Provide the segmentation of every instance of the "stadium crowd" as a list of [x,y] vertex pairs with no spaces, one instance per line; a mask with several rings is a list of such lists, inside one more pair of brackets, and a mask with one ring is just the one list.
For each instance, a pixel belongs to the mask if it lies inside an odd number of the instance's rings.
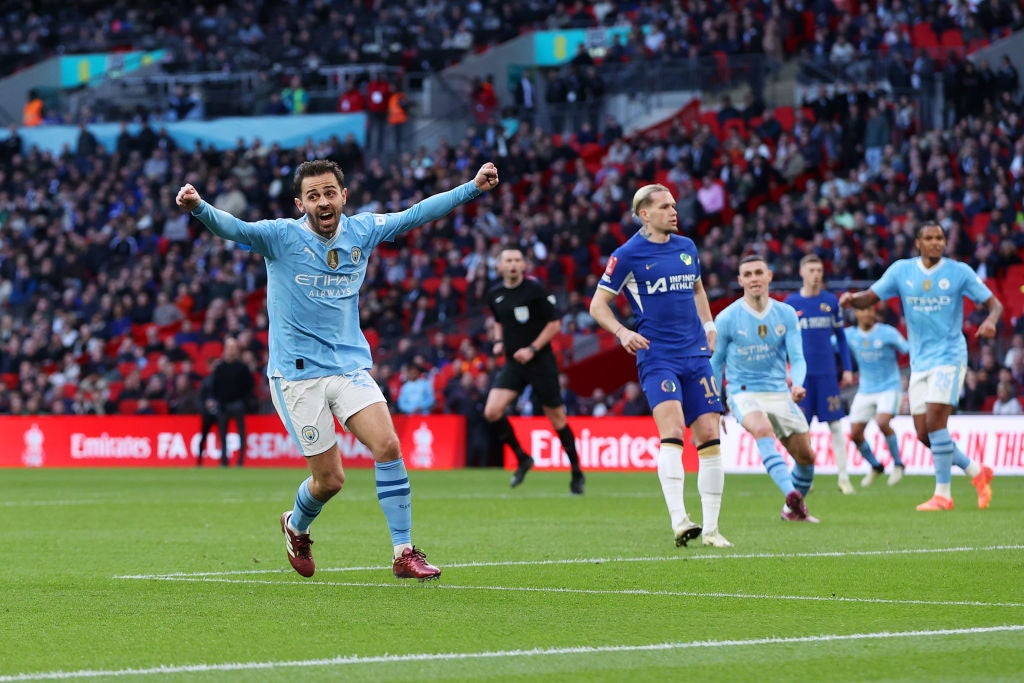
[[[459,411],[477,420],[497,362],[489,351],[485,291],[496,278],[496,255],[504,243],[522,247],[533,273],[557,292],[563,315],[563,360],[601,346],[586,308],[607,257],[635,228],[627,206],[635,188],[655,180],[676,189],[681,227],[701,248],[705,287],[721,303],[733,299],[738,259],[752,251],[767,257],[779,281],[795,280],[799,258],[812,251],[823,258],[831,284],[877,278],[892,260],[913,255],[913,232],[921,219],[939,219],[949,234],[949,254],[967,262],[1004,296],[1009,309],[998,344],[974,344],[963,410],[985,410],[1024,394],[1024,318],[1019,287],[1024,283],[1021,178],[1024,175],[1024,125],[1016,81],[981,89],[969,108],[954,107],[946,130],[923,130],[912,106],[870,82],[820,90],[799,107],[768,107],[753,94],[739,105],[727,99],[699,116],[679,116],[668,125],[626,137],[614,118],[554,134],[525,120],[491,121],[468,128],[464,137],[387,162],[365,153],[354,138],[287,150],[258,141],[223,152],[180,148],[157,126],[144,125],[137,135],[125,129],[112,150],[98,144],[84,123],[76,148],[58,156],[25,148],[16,132],[0,143],[0,413],[197,412],[199,383],[227,337],[237,337],[253,374],[261,374],[267,358],[263,260],[212,237],[173,207],[173,189],[184,180],[197,186],[215,205],[246,219],[293,214],[290,175],[299,162],[310,158],[333,158],[345,169],[353,211],[396,211],[462,180],[485,160],[496,160],[503,178],[498,190],[378,252],[367,269],[360,316],[380,363],[374,370],[386,393],[396,400],[412,366],[425,369],[435,391],[434,411]],[[691,2],[664,17],[654,3],[525,3],[547,27],[606,23],[628,8],[672,35],[644,51],[654,54],[680,37],[671,31],[698,31],[700,44],[710,46],[722,2]],[[85,16],[91,4],[64,11],[83,12],[81,27],[107,25],[116,15],[149,35],[211,25],[195,54],[211,55],[209,39],[232,34],[228,9],[197,6],[188,22],[118,4]],[[877,31],[899,25],[904,13],[927,9],[962,27],[966,16],[930,3],[870,2],[858,14],[838,12],[833,2],[811,3],[837,29],[858,17],[877,16]],[[571,414],[634,414],[643,407],[635,387],[578,398],[565,386],[565,403]],[[416,7],[429,16],[461,15],[466,22],[497,11],[497,3],[435,3]],[[743,2],[737,16],[792,18],[801,15],[787,3]],[[981,3],[1001,18],[990,29],[1005,27],[1018,3]],[[244,3],[263,24],[269,3]],[[378,3],[380,11],[411,12],[406,3]],[[309,16],[339,13],[321,2]],[[45,19],[18,24],[24,29],[46,23]],[[302,30],[302,14],[286,14]],[[889,322],[899,323],[898,311],[887,310]],[[518,409],[532,411],[528,395]]]

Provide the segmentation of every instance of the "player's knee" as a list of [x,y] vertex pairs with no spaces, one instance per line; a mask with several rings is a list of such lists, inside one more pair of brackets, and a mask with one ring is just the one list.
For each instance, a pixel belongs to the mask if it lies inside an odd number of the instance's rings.
[[313,496],[322,502],[325,502],[341,491],[345,482],[345,475],[343,470],[339,469],[334,471],[318,474],[314,474],[314,478],[310,488]]
[[489,422],[495,422],[501,419],[504,414],[504,409],[500,409],[498,406],[486,405],[484,411],[484,418]]
[[373,457],[376,462],[390,462],[401,458],[401,448],[399,439],[396,433],[392,431],[391,433],[381,439],[371,447],[371,452]]

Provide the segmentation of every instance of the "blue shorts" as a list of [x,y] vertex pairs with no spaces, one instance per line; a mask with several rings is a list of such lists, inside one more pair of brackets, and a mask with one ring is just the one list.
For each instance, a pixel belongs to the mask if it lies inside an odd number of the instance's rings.
[[672,400],[681,401],[685,423],[688,426],[702,414],[724,412],[712,370],[709,357],[652,358],[649,353],[638,369],[641,385],[652,411],[659,403]]
[[828,375],[807,375],[804,386],[807,394],[799,404],[808,422],[810,422],[815,415],[819,422],[830,422],[842,419],[846,414],[842,404],[838,379],[834,374]]

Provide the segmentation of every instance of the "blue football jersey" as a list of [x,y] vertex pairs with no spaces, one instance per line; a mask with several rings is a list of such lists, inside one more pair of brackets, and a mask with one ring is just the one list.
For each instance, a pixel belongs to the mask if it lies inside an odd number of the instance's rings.
[[401,212],[386,214],[361,213],[350,217],[341,215],[337,232],[330,238],[324,238],[310,229],[306,220],[282,218],[245,222],[204,202],[192,212],[210,231],[219,236],[248,246],[265,258],[268,276],[267,304],[270,323],[268,376],[295,380],[342,374],[372,367],[369,345],[359,326],[358,294],[364,279],[370,251],[382,241],[392,241],[399,235],[427,222],[441,218],[457,206],[479,196],[480,191],[471,181],[449,191],[432,196]]
[[650,341],[650,349],[637,352],[637,363],[642,364],[648,355],[699,356],[708,357],[710,353],[706,336],[694,302],[694,288],[701,276],[700,261],[695,243],[688,237],[672,234],[666,243],[653,243],[637,233],[612,253],[598,286],[615,294],[625,291],[637,323],[637,331]]
[[823,291],[814,296],[805,296],[798,291],[787,296],[785,302],[793,307],[798,316],[802,335],[804,356],[808,369],[808,375],[836,375],[836,362],[832,339],[834,334],[836,348],[839,352],[842,370],[851,370],[852,366],[840,308],[837,297],[830,292]]
[[751,308],[742,297],[724,309],[716,318],[717,336],[716,348],[711,360],[716,379],[721,387],[723,364],[725,369],[725,377],[733,391],[781,392],[789,390],[787,379],[787,359],[793,383],[802,387],[806,378],[806,366],[799,324],[795,310],[787,304],[770,299],[765,310],[760,313]]
[[909,346],[898,330],[884,323],[878,323],[865,331],[856,326],[846,329],[846,335],[851,351],[857,362],[859,373],[859,391],[865,393],[875,393],[887,391],[898,391],[902,389],[897,354],[908,354]]
[[963,331],[963,297],[968,297],[978,304],[982,304],[992,297],[992,293],[972,269],[964,263],[944,258],[928,270],[919,256],[894,262],[870,289],[883,301],[895,296],[900,297],[909,335],[911,371],[925,371],[941,365],[958,365],[967,363],[967,346]]

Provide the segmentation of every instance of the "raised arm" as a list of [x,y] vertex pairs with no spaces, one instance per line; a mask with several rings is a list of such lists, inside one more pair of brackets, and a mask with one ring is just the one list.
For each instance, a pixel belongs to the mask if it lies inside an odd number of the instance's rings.
[[244,227],[247,223],[224,211],[217,209],[203,200],[199,193],[193,185],[187,183],[180,188],[176,198],[176,204],[196,217],[214,234],[222,238],[245,244],[251,244],[244,232]]

